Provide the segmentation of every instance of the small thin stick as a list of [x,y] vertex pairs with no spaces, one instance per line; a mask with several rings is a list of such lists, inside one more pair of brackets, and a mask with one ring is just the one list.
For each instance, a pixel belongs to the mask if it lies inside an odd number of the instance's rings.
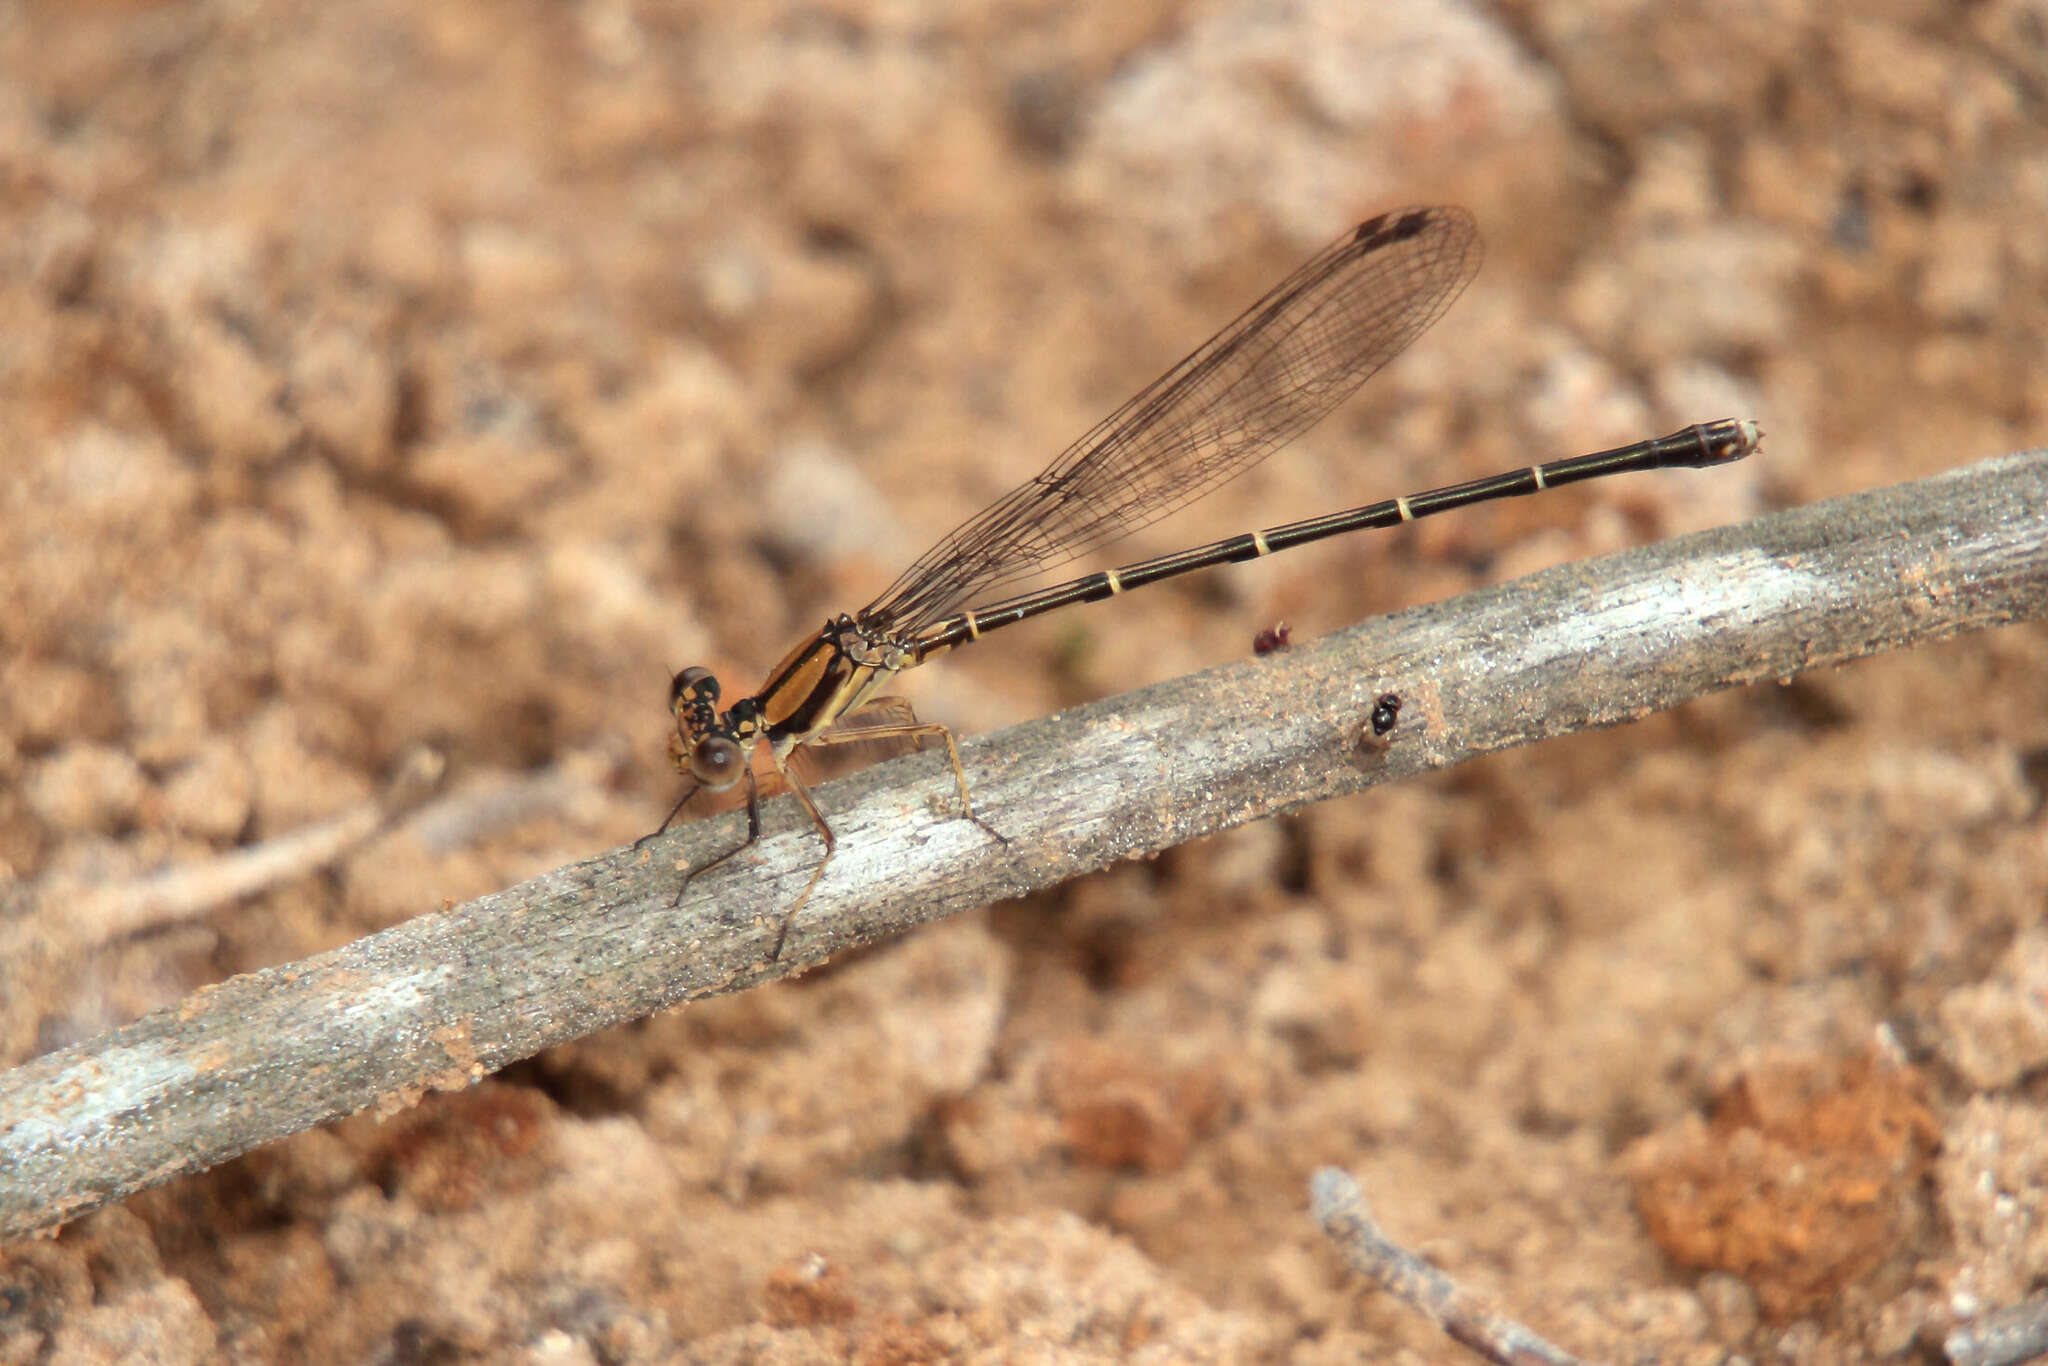
[[87,948],[154,927],[188,919],[336,862],[422,806],[438,787],[446,763],[439,753],[418,746],[404,754],[390,780],[376,797],[356,804],[331,817],[285,833],[254,846],[202,862],[177,865],[157,873],[78,895],[59,924],[69,928],[71,948]]
[[1589,1366],[1585,1361],[1547,1342],[1522,1324],[1487,1311],[1469,1293],[1428,1262],[1390,1240],[1373,1217],[1355,1180],[1341,1168],[1325,1167],[1314,1173],[1310,1185],[1312,1215],[1354,1270],[1426,1316],[1448,1336],[1499,1366]]
[[1942,1346],[1952,1366],[2014,1366],[2048,1355],[2048,1296],[2039,1296],[1989,1312],[1948,1334]]
[[[429,913],[320,956],[220,982],[124,1028],[0,1073],[0,1239],[31,1231],[344,1114],[408,1105],[430,1088],[455,1089],[542,1049],[664,1008],[786,976],[835,952],[1245,822],[1587,726],[1617,725],[1701,695],[2048,614],[2048,453],[2028,453],[1555,570],[1033,722],[960,747],[977,808],[1012,840],[1004,847],[960,816],[954,777],[944,754],[905,757],[818,789],[840,839],[840,854],[791,928],[787,955],[767,961],[795,894],[816,871],[821,842],[793,800],[765,804],[763,841],[676,896],[680,867],[700,864],[739,841],[740,814],[694,823],[641,847],[616,850],[444,913]],[[1362,759],[1358,740],[1386,691],[1403,702],[1385,754]]]
[[[589,763],[563,762],[477,790],[438,795],[446,761],[434,750],[416,746],[404,754],[380,793],[330,816],[250,846],[201,861],[182,863],[129,880],[82,891],[75,886],[35,886],[12,895],[7,919],[15,933],[0,933],[0,963],[36,948],[47,962],[59,951],[86,952],[120,938],[196,918],[353,856],[370,840],[404,825],[436,854],[474,844],[511,825],[544,817],[595,801],[602,785],[586,772]],[[65,915],[54,920],[33,913],[38,905],[61,905]]]

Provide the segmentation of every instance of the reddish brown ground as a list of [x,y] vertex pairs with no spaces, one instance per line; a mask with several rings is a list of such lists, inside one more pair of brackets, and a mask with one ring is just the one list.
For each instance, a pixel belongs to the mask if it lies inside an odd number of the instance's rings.
[[[1762,419],[1766,454],[1715,474],[1622,481],[1312,550],[1010,633],[910,680],[922,710],[971,733],[1243,654],[1280,618],[1299,638],[1550,563],[1998,455],[2048,434],[2048,65],[2038,4],[1277,5],[367,1],[352,4],[28,3],[0,16],[0,872],[19,887],[99,889],[293,831],[362,800],[415,740],[441,747],[458,793],[557,766],[545,800],[453,840],[407,831],[262,896],[141,930],[72,917],[8,929],[71,948],[0,1007],[9,1061],[86,1037],[231,973],[289,960],[636,837],[666,809],[663,685],[679,664],[757,677],[798,632],[872,594],[918,548],[1046,459],[1348,221],[1410,201],[1470,204],[1489,236],[1489,266],[1453,314],[1354,405],[1220,500],[1140,539],[1149,550],[1727,415]],[[1587,1357],[1849,1361],[1903,1353],[2048,1278],[2048,850],[2041,813],[2048,636],[2026,627],[1739,694],[1316,809],[943,926],[790,983],[580,1041],[468,1093],[303,1136],[0,1253],[0,1360],[472,1362],[1463,1360],[1410,1314],[1349,1282],[1305,1215],[1307,1174],[1327,1162],[1355,1171],[1392,1233]]]

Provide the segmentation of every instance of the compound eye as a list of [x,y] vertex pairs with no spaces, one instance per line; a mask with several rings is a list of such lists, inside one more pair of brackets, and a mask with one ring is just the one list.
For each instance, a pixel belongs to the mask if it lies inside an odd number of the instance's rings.
[[694,665],[675,674],[671,682],[670,704],[672,711],[678,703],[686,700],[694,702],[699,701],[715,705],[720,693],[720,685],[709,669]]
[[740,745],[727,737],[713,735],[700,740],[690,751],[690,774],[705,786],[715,791],[729,788],[740,779],[746,768],[745,756]]

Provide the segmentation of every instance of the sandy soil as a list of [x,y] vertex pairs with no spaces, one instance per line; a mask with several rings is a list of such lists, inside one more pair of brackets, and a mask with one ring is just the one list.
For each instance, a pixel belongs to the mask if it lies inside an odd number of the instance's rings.
[[[551,779],[453,838],[396,834],[258,895],[157,922],[26,926],[79,948],[5,1004],[9,1062],[87,1037],[232,973],[290,960],[644,834],[667,808],[665,681],[683,663],[756,678],[802,630],[869,597],[931,539],[1044,461],[1351,220],[1411,201],[1469,204],[1489,236],[1489,265],[1450,317],[1336,418],[1208,506],[1139,538],[1145,551],[1732,415],[1764,422],[1766,454],[1731,470],[1610,483],[1315,549],[1012,632],[907,680],[923,712],[972,733],[1236,656],[1279,618],[1302,637],[1553,563],[2001,454],[2048,434],[2048,16],[2038,3],[1498,4],[651,3],[129,3],[0,7],[0,876],[16,888],[102,888],[294,832],[370,798],[410,744],[438,746],[458,794]],[[1572,1350],[1601,1359],[1852,1361],[1909,1354],[2048,1279],[2048,850],[2042,814],[2048,635],[2025,627],[1704,703],[1255,827],[926,932],[795,981],[591,1038],[381,1124],[358,1118],[0,1251],[0,1362],[1461,1361],[1423,1322],[1350,1282],[1305,1215],[1307,1174],[1328,1162],[1356,1172],[1391,1231]]]

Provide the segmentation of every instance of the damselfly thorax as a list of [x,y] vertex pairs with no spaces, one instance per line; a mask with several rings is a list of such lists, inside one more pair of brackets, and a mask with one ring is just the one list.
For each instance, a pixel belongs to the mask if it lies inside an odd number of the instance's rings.
[[777,772],[800,801],[825,841],[825,856],[786,916],[772,956],[779,957],[790,921],[822,877],[837,840],[790,759],[799,747],[895,740],[943,739],[956,780],[964,815],[1000,841],[1003,837],[974,813],[956,743],[946,726],[918,721],[906,699],[876,695],[895,673],[917,661],[906,644],[842,614],[790,651],[757,692],[719,711],[721,685],[709,670],[698,666],[679,671],[671,681],[670,706],[675,725],[670,751],[678,771],[693,783],[654,834],[662,834],[697,790],[727,791],[745,778],[748,791],[749,838],[735,848],[688,873],[683,882],[726,861],[760,839],[759,794],[751,758],[764,743]]

